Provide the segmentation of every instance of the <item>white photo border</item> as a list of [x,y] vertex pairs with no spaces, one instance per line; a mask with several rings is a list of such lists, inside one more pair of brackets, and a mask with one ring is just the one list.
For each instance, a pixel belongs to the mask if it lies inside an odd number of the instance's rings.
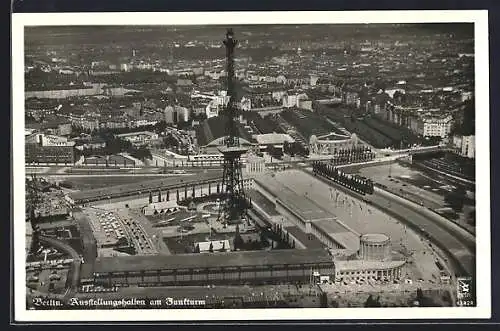
[[[152,321],[235,321],[276,320],[350,320],[354,323],[358,320],[423,319],[491,319],[490,181],[489,88],[488,10],[409,10],[405,11],[331,11],[283,12],[279,11],[263,12],[187,12],[143,13],[132,12],[120,13],[13,13],[12,18],[12,30],[13,124],[13,206],[14,256],[14,279],[14,315],[15,322],[50,322],[119,321],[141,322]],[[210,25],[305,24],[394,23],[474,23],[475,61],[476,142],[476,173],[476,211],[477,215],[476,246],[476,281],[477,307],[407,308],[349,308],[227,309],[97,310],[37,311],[26,309],[25,264],[25,211],[24,116],[24,28],[29,26],[150,25],[165,25],[165,21],[170,25]]]

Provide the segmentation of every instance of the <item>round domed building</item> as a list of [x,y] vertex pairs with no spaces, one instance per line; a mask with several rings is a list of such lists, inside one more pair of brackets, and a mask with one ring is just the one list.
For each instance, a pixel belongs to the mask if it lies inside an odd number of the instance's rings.
[[391,261],[391,246],[390,239],[387,235],[379,233],[371,233],[369,234],[365,234],[360,236],[360,241],[359,258],[363,260],[380,261]]

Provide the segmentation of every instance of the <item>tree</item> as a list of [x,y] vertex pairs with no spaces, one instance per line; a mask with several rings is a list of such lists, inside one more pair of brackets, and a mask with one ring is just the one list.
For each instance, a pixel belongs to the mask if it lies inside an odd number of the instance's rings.
[[235,236],[233,242],[235,250],[236,249],[238,249],[242,247],[244,243],[239,231],[239,226],[237,223],[236,228]]
[[472,211],[469,211],[467,219],[467,223],[470,225],[475,226],[476,220],[476,215],[475,210],[470,210]]
[[417,287],[416,299],[421,307],[430,307],[437,306],[437,304],[433,302],[433,301],[430,297],[424,296],[422,289],[418,288]]
[[127,150],[130,154],[132,156],[136,158],[141,160],[150,159],[152,158],[151,152],[145,147],[143,146],[137,149],[136,149],[133,147],[132,147]]
[[167,127],[167,123],[163,120],[158,122],[154,125],[154,130],[159,133],[163,132],[165,131]]
[[419,301],[422,301],[420,300],[424,297],[423,294],[423,290],[422,292],[421,288],[417,288],[417,293],[416,291],[417,298],[415,298]]
[[452,192],[448,192],[445,196],[445,201],[453,210],[457,212],[461,212],[463,208],[466,196],[466,192],[464,188],[460,186],[457,186]]
[[380,298],[381,297],[377,297],[375,300],[371,294],[370,294],[366,301],[365,302],[364,307],[381,307]]
[[327,294],[326,292],[322,292],[320,296],[320,307],[323,308],[327,308],[328,306],[328,299]]

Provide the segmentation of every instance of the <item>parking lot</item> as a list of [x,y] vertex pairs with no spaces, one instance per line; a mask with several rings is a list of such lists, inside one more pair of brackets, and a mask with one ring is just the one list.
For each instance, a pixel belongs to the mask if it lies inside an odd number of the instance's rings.
[[121,224],[118,220],[116,215],[113,214],[113,212],[102,210],[95,208],[84,208],[84,212],[90,221],[91,226],[98,245],[98,247],[107,247],[117,245],[120,239],[126,239],[125,231]]
[[146,255],[157,254],[158,250],[156,249],[156,245],[153,241],[152,237],[148,234],[144,228],[143,223],[137,216],[137,213],[130,214],[127,210],[117,210],[116,212],[120,221],[124,227],[136,250],[136,255]]

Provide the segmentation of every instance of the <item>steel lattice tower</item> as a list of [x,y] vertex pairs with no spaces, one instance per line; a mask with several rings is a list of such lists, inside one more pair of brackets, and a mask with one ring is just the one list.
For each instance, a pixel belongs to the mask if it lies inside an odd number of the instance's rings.
[[218,149],[224,156],[222,187],[222,201],[219,209],[218,220],[225,224],[236,224],[241,222],[245,217],[249,205],[244,192],[240,158],[247,150],[239,144],[239,139],[236,125],[237,119],[237,108],[234,81],[234,50],[237,44],[237,39],[235,41],[232,29],[227,29],[226,38],[223,42],[226,48],[227,70],[227,94],[229,98],[228,104],[223,112],[226,121],[224,146]]

